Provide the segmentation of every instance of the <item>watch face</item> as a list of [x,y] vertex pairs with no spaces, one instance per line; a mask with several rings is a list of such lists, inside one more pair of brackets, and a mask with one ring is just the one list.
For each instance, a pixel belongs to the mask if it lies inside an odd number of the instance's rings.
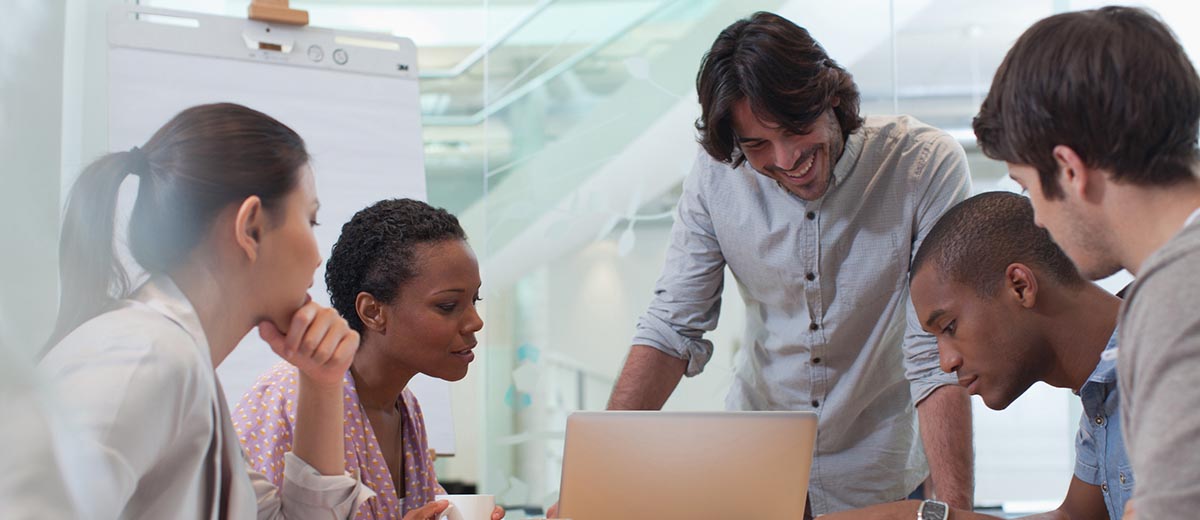
[[927,501],[924,503],[922,519],[925,520],[946,520],[947,516],[947,505],[943,503],[934,501]]

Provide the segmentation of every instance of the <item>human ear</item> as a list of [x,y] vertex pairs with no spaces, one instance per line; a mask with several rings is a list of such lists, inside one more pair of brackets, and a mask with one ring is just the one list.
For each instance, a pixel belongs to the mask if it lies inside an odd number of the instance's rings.
[[1062,188],[1069,196],[1073,195],[1078,198],[1085,198],[1088,190],[1088,183],[1094,179],[1096,172],[1087,166],[1084,160],[1071,148],[1065,145],[1058,145],[1053,148],[1052,154],[1058,167],[1060,175],[1057,180]]
[[355,308],[358,315],[365,327],[374,331],[381,333],[386,332],[386,316],[384,305],[380,302],[371,294],[367,292],[360,292],[357,296],[355,302]]
[[266,227],[266,216],[261,199],[257,196],[250,196],[242,202],[237,211],[234,222],[235,240],[238,248],[244,252],[251,262],[257,259],[263,233]]
[[1038,282],[1031,268],[1021,263],[1013,263],[1006,268],[1005,277],[1005,283],[1006,293],[1012,295],[1021,307],[1029,309],[1036,304],[1038,289]]

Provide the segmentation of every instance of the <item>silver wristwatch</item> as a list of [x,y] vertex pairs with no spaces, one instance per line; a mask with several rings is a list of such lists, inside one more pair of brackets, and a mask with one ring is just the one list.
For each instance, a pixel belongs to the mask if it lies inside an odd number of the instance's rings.
[[935,500],[924,500],[919,507],[917,514],[917,520],[949,520],[949,508],[947,504],[943,502]]

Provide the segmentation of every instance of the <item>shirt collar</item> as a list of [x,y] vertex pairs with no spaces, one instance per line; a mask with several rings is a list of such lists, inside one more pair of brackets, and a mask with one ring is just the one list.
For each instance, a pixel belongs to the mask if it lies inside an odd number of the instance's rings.
[[1184,227],[1186,227],[1200,220],[1200,208],[1197,208],[1188,218],[1185,222]]
[[1089,377],[1088,382],[1107,384],[1115,383],[1117,380],[1118,329],[1115,329],[1112,334],[1104,350],[1101,354],[1099,363]]
[[180,327],[194,339],[197,345],[204,350],[202,358],[211,362],[211,353],[198,315],[190,302],[182,291],[168,275],[153,275],[132,295],[130,299],[144,304],[163,315]]
[[839,183],[845,180],[854,170],[864,146],[866,138],[864,128],[861,128],[847,136],[842,154],[835,165],[830,187],[827,193],[835,189]]

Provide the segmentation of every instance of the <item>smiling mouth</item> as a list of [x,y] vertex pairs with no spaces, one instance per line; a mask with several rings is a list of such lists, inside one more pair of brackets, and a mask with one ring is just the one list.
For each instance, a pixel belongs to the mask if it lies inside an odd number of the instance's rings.
[[810,173],[811,173],[815,164],[815,158],[820,150],[814,150],[808,154],[808,157],[794,166],[792,170],[788,170],[778,169],[777,171],[784,177],[793,183],[801,183],[801,181],[807,181]]

